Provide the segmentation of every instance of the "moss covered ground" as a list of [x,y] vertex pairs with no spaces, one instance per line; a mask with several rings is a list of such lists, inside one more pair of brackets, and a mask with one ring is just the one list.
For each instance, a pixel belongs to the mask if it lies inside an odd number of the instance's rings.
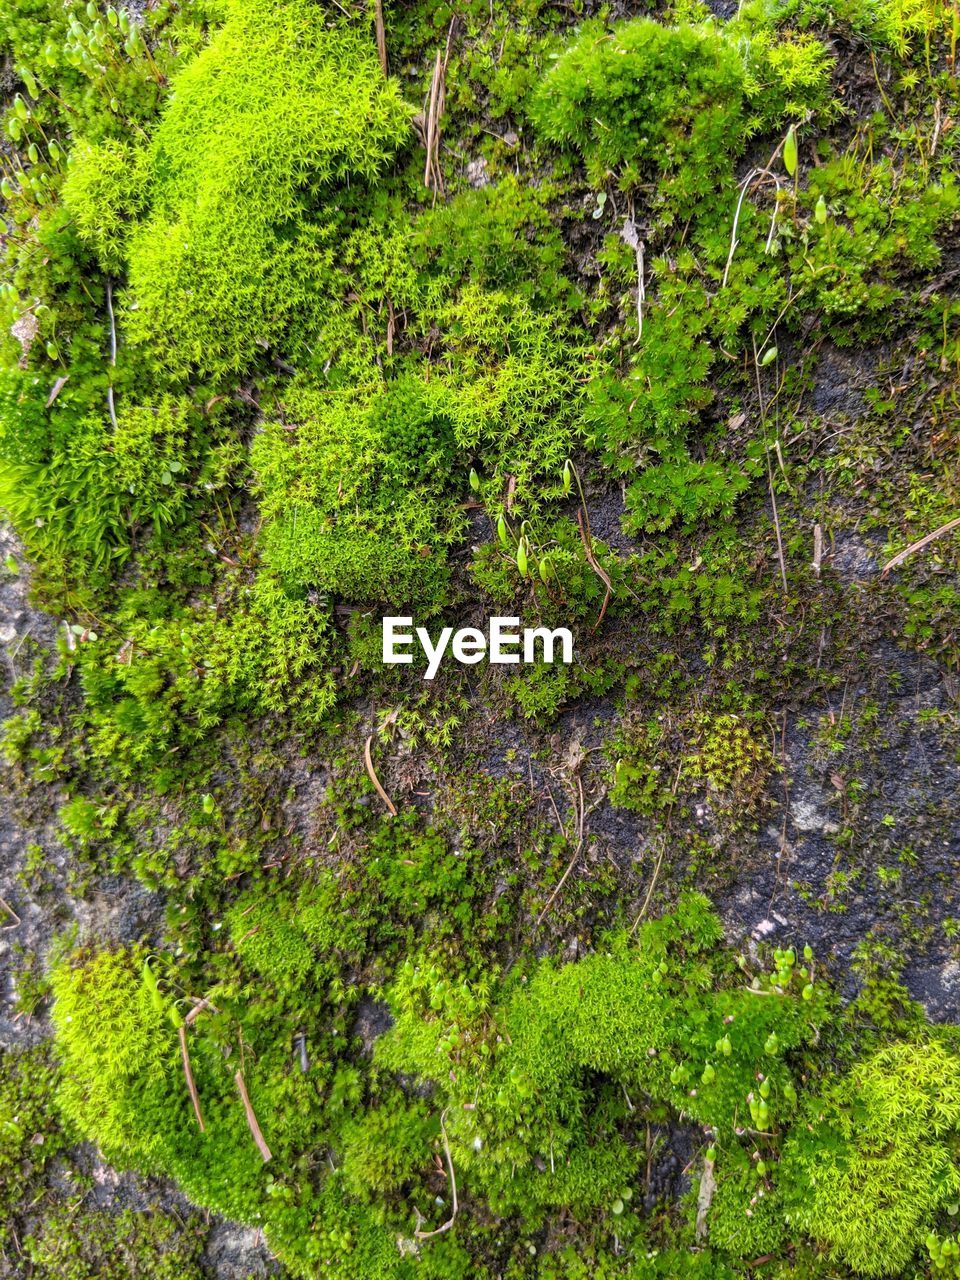
[[[0,506],[3,795],[0,849],[0,1276],[380,1280],[839,1280],[960,1276],[960,475],[957,0],[677,0],[673,2],[166,0],[111,7],[93,0],[0,0]],[[409,615],[434,632],[502,616],[575,632],[575,662],[524,666],[384,666],[382,616]]]

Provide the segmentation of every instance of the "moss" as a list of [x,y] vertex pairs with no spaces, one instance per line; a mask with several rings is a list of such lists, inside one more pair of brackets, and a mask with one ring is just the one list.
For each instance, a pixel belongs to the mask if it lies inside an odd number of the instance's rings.
[[447,580],[445,550],[463,534],[462,509],[451,501],[457,474],[466,474],[469,460],[492,448],[499,459],[495,475],[484,478],[490,491],[509,469],[521,500],[537,502],[537,482],[546,472],[558,477],[576,427],[575,363],[562,355],[552,331],[556,319],[472,285],[456,300],[444,304],[437,315],[446,329],[446,355],[454,371],[431,375],[428,365],[408,371],[384,386],[375,380],[339,393],[293,386],[284,398],[278,418],[260,435],[253,449],[265,514],[271,521],[263,544],[266,561],[291,581],[359,601],[418,599],[428,607],[444,596]]
[[728,1161],[720,1170],[708,1217],[709,1239],[712,1247],[727,1256],[748,1261],[760,1256],[779,1253],[783,1248],[788,1232],[779,1188],[756,1175],[756,1161]]
[[414,1180],[431,1159],[432,1141],[436,1138],[437,1124],[423,1102],[409,1104],[397,1098],[392,1104],[370,1110],[344,1127],[342,1138],[344,1182],[352,1195],[362,1198],[373,1198],[393,1191]]
[[152,139],[147,184],[151,213],[131,234],[129,252],[131,306],[127,319],[132,338],[149,346],[149,358],[178,377],[195,367],[213,374],[235,372],[249,364],[260,346],[274,344],[323,278],[316,278],[311,240],[296,231],[298,220],[309,216],[310,205],[349,177],[372,178],[407,135],[409,115],[394,85],[383,81],[364,28],[327,27],[308,5],[263,3],[225,6],[225,22],[206,49],[178,75],[168,107]]
[[[635,944],[623,936],[611,939],[609,949],[558,969],[544,963],[528,982],[508,984],[498,1002],[482,982],[473,987],[447,979],[434,965],[406,963],[391,998],[398,1022],[377,1048],[380,1061],[396,1070],[414,1071],[444,1090],[448,1129],[458,1165],[481,1184],[501,1213],[533,1200],[543,1204],[575,1202],[583,1207],[612,1203],[635,1177],[635,1157],[614,1135],[637,1097],[647,1096],[683,1110],[713,1131],[724,1133],[753,1098],[752,1083],[766,1078],[763,1130],[777,1111],[789,1117],[796,1092],[779,1056],[805,1040],[803,999],[775,999],[710,990],[713,980],[706,954],[718,939],[718,924],[701,899],[690,897],[672,917],[644,926]],[[769,989],[783,994],[793,975],[787,964]],[[685,1002],[676,998],[682,988],[690,993]]]
[[[421,592],[427,599],[442,594],[446,576],[443,570],[443,533],[436,550],[438,516],[436,497],[439,482],[449,474],[450,439],[442,396],[430,395],[422,382],[410,380],[371,398],[369,407],[350,392],[335,399],[320,391],[285,398],[282,421],[274,422],[256,443],[253,458],[263,490],[265,514],[273,520],[264,545],[267,561],[297,586],[314,585],[353,600],[404,599]],[[408,414],[413,404],[427,440],[437,430],[439,447],[404,452],[389,450],[391,424]],[[299,423],[295,439],[285,428],[290,419]],[[421,475],[408,474],[413,461]]]
[[[137,1102],[135,1084],[137,1077],[156,1083],[171,1055],[170,1023],[165,1020],[163,1000],[157,1001],[144,973],[138,972],[148,964],[143,955],[131,957],[122,952],[104,952],[89,958],[89,964],[64,964],[53,976],[54,1020],[66,1066],[59,1099],[65,1115],[80,1132],[89,1133],[96,1127],[101,1144],[106,1151],[122,1152],[136,1126]],[[77,1070],[82,1063],[88,1064],[81,1077]]]
[[635,186],[651,168],[664,168],[671,176],[671,195],[676,201],[696,199],[710,192],[729,157],[743,147],[746,68],[737,48],[716,31],[683,25],[672,29],[648,18],[621,25],[613,37],[598,24],[586,25],[574,44],[561,55],[531,105],[535,124],[553,141],[575,146],[583,153],[592,182],[602,187],[609,171],[619,171],[622,187]]
[[[0,37],[16,90],[4,120],[5,285],[0,301],[0,502],[18,528],[40,600],[65,622],[47,681],[20,681],[1,741],[18,786],[52,783],[71,872],[131,871],[167,896],[163,951],[90,942],[52,967],[58,1075],[43,1054],[4,1056],[0,1095],[28,1119],[4,1143],[5,1183],[32,1205],[44,1155],[67,1140],[30,1085],[56,1095],[65,1122],[119,1164],[170,1177],[200,1206],[261,1228],[292,1274],[434,1280],[677,1277],[728,1280],[764,1256],[783,1278],[909,1267],[947,1256],[957,1137],[953,1033],[929,1029],[897,977],[937,922],[923,842],[895,804],[872,816],[856,746],[881,747],[849,700],[891,638],[955,661],[955,543],[936,537],[890,576],[851,570],[844,538],[865,539],[878,565],[952,519],[957,309],[948,296],[956,206],[954,12],[947,4],[755,0],[721,23],[693,0],[622,22],[541,3],[385,6],[388,76],[377,53],[375,5],[352,13],[299,0],[162,0],[137,16],[99,4],[0,0]],[[811,918],[883,874],[877,926],[852,958],[864,991],[842,1013],[820,961],[788,943],[736,956],[697,885],[721,885],[726,919],[746,874],[764,882],[768,813],[789,807],[795,708],[825,716],[810,759],[835,790],[839,863],[810,895]],[[493,610],[577,631],[577,663],[516,673],[446,671],[432,689],[380,664],[377,619],[386,606],[453,623]],[[63,1273],[196,1270],[194,1228],[77,1212],[78,1237],[47,1204],[28,1225],[34,1267]],[[692,1175],[712,1164],[717,1179],[703,1243],[657,1146],[663,1138]],[[859,390],[830,382],[837,347],[884,351]],[[47,986],[36,957],[22,956],[22,1012],[40,1011]],[[946,701],[936,706],[938,761],[955,747]],[[273,1158],[262,1160],[237,1083],[238,1070]],[[426,120],[438,55],[447,101],[433,126]],[[387,814],[363,760],[366,740],[397,814]],[[31,850],[19,884],[41,886],[42,851]],[[915,823],[942,839],[947,800]],[[205,1119],[202,1131],[190,1097],[181,1034]]]
[[[828,1244],[834,1256],[866,1275],[880,1275],[903,1268],[925,1236],[939,1207],[956,1198],[960,1180],[949,1145],[960,1121],[956,1054],[934,1038],[916,1043],[893,1044],[868,1057],[825,1094],[811,1137],[800,1132],[784,1153],[784,1186],[789,1188],[788,1217],[794,1225]],[[826,1163],[816,1154],[825,1147],[833,1153]]]
[[142,171],[146,161],[143,149],[137,150],[128,143],[112,139],[98,144],[82,142],[71,150],[62,192],[63,205],[74,220],[79,238],[94,251],[103,270],[114,275],[122,270],[125,262],[125,224],[136,216],[145,203],[145,178]]
[[0,1247],[5,1252],[14,1248],[14,1233],[18,1215],[23,1212],[28,1191],[42,1175],[46,1164],[62,1150],[69,1140],[69,1130],[64,1132],[50,1103],[58,1082],[58,1070],[48,1045],[22,1051],[5,1050],[0,1057],[0,1181],[3,1226],[0,1230]]
[[64,1206],[45,1215],[40,1227],[24,1240],[23,1252],[34,1275],[38,1277],[59,1277],[63,1280],[86,1280],[93,1275],[118,1280],[133,1274],[148,1280],[199,1280],[204,1273],[202,1259],[205,1232],[198,1217],[191,1217],[182,1225],[156,1212],[121,1211],[115,1214],[83,1209],[81,1204]]

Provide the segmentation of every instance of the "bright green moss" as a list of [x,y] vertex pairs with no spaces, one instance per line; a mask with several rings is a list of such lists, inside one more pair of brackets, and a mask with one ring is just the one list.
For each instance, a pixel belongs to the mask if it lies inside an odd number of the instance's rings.
[[626,523],[630,529],[642,529],[648,532],[665,529],[677,524],[687,528],[710,518],[731,519],[737,499],[749,486],[749,478],[736,466],[725,466],[718,461],[698,462],[686,458],[681,461],[662,462],[645,470],[630,486],[628,500],[632,511]]
[[279,985],[302,982],[313,971],[314,954],[295,923],[284,919],[281,904],[276,900],[258,893],[249,902],[241,898],[230,913],[231,938],[237,954],[263,977]]
[[630,1280],[699,1280],[736,1280],[736,1274],[727,1263],[707,1250],[693,1252],[671,1249],[661,1253],[657,1252],[639,1262],[630,1274]]
[[[575,771],[589,793],[636,809],[642,836],[704,792],[719,833],[762,812],[773,771],[762,685],[786,696],[809,643],[834,634],[829,601],[848,603],[831,567],[810,581],[810,515],[832,532],[835,512],[805,505],[815,467],[848,467],[844,423],[798,477],[794,448],[815,330],[839,341],[882,339],[917,307],[926,315],[917,354],[932,382],[953,367],[952,313],[911,276],[935,271],[956,205],[945,4],[842,2],[752,5],[723,25],[693,2],[609,29],[591,21],[550,64],[540,61],[571,11],[529,0],[496,11],[476,0],[457,11],[386,5],[391,80],[383,78],[369,16],[297,0],[152,5],[129,49],[102,4],[0,0],[0,39],[41,78],[3,127],[19,158],[11,164],[0,395],[0,498],[39,564],[38,585],[81,624],[50,729],[32,708],[6,725],[5,752],[20,767],[36,754],[67,789],[60,824],[82,850],[170,892],[170,958],[87,949],[54,967],[54,1021],[65,1082],[57,1087],[65,1116],[112,1160],[172,1177],[199,1205],[260,1227],[294,1275],[365,1280],[727,1280],[770,1250],[779,1276],[905,1265],[956,1195],[955,1054],[893,1011],[901,990],[869,993],[841,1020],[819,974],[790,950],[735,960],[705,899],[687,895],[662,919],[620,929],[649,865],[606,867],[587,837],[547,918],[538,920],[573,850],[528,807],[519,734],[496,781],[486,776],[507,713],[543,721],[586,691],[606,694],[634,661],[606,778],[591,745]],[[411,601],[424,619],[495,602],[532,621],[581,623],[589,659],[419,699],[379,670],[378,614]],[[673,1207],[646,1213],[640,1185],[656,1185],[657,1133],[683,1126],[693,1180],[712,1144],[718,1180],[703,1245]],[[425,191],[417,109],[450,30],[439,187]],[[848,127],[827,91],[835,45],[879,92],[876,113]],[[927,483],[927,457],[913,471],[897,549],[949,518],[950,492]],[[37,1267],[109,1271],[55,1219],[30,1244]],[[36,1106],[17,1066],[0,1099],[24,1112],[0,1158],[16,1195]],[[950,586],[913,601],[906,631],[949,652]],[[143,1275],[170,1271],[162,1230],[148,1265],[144,1237],[121,1221],[112,1241]],[[374,755],[402,815],[380,823],[362,761],[363,735],[377,732]],[[330,765],[329,804],[266,793],[276,778],[300,778]],[[763,503],[781,493],[788,596],[782,601]],[[177,1023],[204,996],[187,1038],[207,1129],[200,1133],[187,1088]],[[606,629],[596,623],[606,591],[575,522],[580,500],[599,528],[592,551],[614,584]],[[702,832],[673,839],[657,889],[672,892],[673,854],[722,860]],[[239,1068],[274,1158],[265,1166],[251,1136],[234,1077]],[[882,51],[913,43],[912,65],[867,65],[850,28]],[[857,1063],[851,1038],[868,1017],[871,1037],[912,1041]],[[940,388],[927,435],[953,440],[949,392]],[[613,551],[621,490],[635,554]],[[531,786],[555,745],[529,733]],[[452,1170],[461,1196],[453,1230],[417,1240],[451,1213]],[[823,638],[815,666],[824,691],[836,675]],[[782,142],[792,123],[800,161],[788,175]],[[338,631],[339,600],[357,603],[345,642]],[[523,529],[534,573],[521,575],[515,550]],[[560,478],[572,454],[585,492]],[[717,674],[743,670],[714,704]],[[581,960],[551,959],[572,936]],[[924,73],[939,96],[913,102]]]
[[712,1247],[730,1257],[747,1261],[781,1249],[788,1234],[779,1186],[757,1175],[755,1162],[742,1153],[723,1153],[716,1171],[716,1187],[711,1203],[708,1218],[708,1237]]
[[[91,574],[119,555],[124,521],[123,499],[112,481],[103,452],[103,422],[94,408],[97,391],[88,385],[74,394],[64,394],[63,403],[53,408],[51,421],[45,408],[50,389],[39,377],[9,367],[0,374],[0,448],[4,461],[0,487],[0,501],[26,539],[29,551],[41,561],[42,571],[54,579],[69,572]],[[81,494],[89,500],[79,504]]]
[[672,26],[644,17],[616,25],[611,31],[598,21],[584,24],[575,41],[564,50],[530,100],[530,112],[543,137],[581,152],[592,184],[604,188],[611,176],[628,192],[653,175],[660,176],[660,198],[670,217],[689,216],[690,206],[730,179],[731,163],[754,132],[826,107],[831,58],[821,42],[805,35],[775,39],[768,28],[754,26],[748,19],[715,26],[712,20],[696,25],[682,22]]
[[[449,978],[431,960],[406,961],[389,993],[396,1023],[376,1044],[377,1065],[432,1084],[424,1102],[388,1088],[378,1107],[363,1110],[361,1073],[345,1063],[328,1075],[315,1031],[309,1037],[313,1065],[329,1083],[320,1100],[294,1066],[289,1018],[259,1007],[263,976],[280,985],[297,1021],[310,1000],[315,971],[302,937],[291,951],[299,914],[269,928],[259,953],[238,930],[263,930],[264,914],[238,909],[230,925],[238,953],[260,971],[251,985],[226,983],[212,995],[220,1012],[205,1013],[190,1032],[191,1057],[209,1131],[198,1133],[186,1094],[169,997],[144,972],[142,955],[108,952],[67,960],[54,972],[54,1017],[64,1074],[62,1102],[67,1115],[114,1158],[173,1174],[197,1202],[264,1225],[298,1274],[350,1264],[357,1275],[406,1274],[400,1258],[383,1271],[388,1235],[368,1216],[404,1231],[434,1153],[449,1146],[462,1196],[481,1196],[499,1213],[522,1213],[534,1228],[553,1207],[621,1215],[639,1176],[640,1150],[624,1138],[638,1109],[682,1112],[714,1136],[721,1187],[710,1215],[713,1245],[738,1258],[778,1245],[787,1230],[805,1231],[864,1274],[884,1274],[904,1264],[958,1183],[949,1148],[960,1117],[954,1056],[936,1040],[882,1049],[797,1111],[798,1078],[789,1063],[830,1026],[828,1002],[793,952],[776,952],[776,969],[746,985],[716,970],[719,924],[699,897],[686,897],[675,912],[575,964],[544,963],[495,985]],[[245,1075],[255,1110],[275,1154],[267,1183],[230,1078],[239,1017],[243,1019]],[[319,1186],[304,1184],[301,1152],[325,1135],[342,1160]]]
[[[80,1133],[95,1140],[111,1161],[173,1176],[195,1202],[246,1222],[262,1222],[268,1172],[250,1133],[233,1075],[239,1066],[237,1028],[228,1017],[189,1031],[191,1061],[205,1122],[205,1132],[199,1130],[187,1090],[171,997],[147,979],[143,952],[106,951],[65,960],[53,972],[54,1022],[63,1069],[60,1105]],[[253,1107],[279,1160],[284,1163],[310,1139],[296,1080],[284,1070],[290,1059],[289,1043],[262,1043],[258,1060],[244,1059],[244,1077]]]
[[353,1196],[371,1199],[396,1190],[419,1175],[429,1162],[439,1126],[423,1101],[408,1103],[402,1098],[391,1098],[389,1105],[369,1109],[361,1117],[347,1123],[342,1130],[343,1173],[345,1185]]
[[271,1207],[272,1227],[269,1239],[294,1276],[307,1280],[336,1280],[345,1275],[361,1280],[415,1280],[409,1253],[402,1254],[397,1244],[399,1237],[384,1227],[376,1211],[353,1199],[346,1190],[343,1172],[335,1172],[305,1206],[292,1201],[282,1192],[276,1193]]
[[284,398],[281,418],[268,424],[253,446],[253,462],[259,473],[265,515],[272,520],[264,544],[266,560],[295,585],[317,585],[326,591],[355,600],[406,599],[416,591],[428,597],[443,583],[443,541],[435,548],[441,514],[437,504],[440,487],[449,474],[452,428],[444,413],[443,386],[408,377],[363,400],[351,393],[292,392]]
[[335,676],[323,662],[329,642],[329,611],[299,594],[289,592],[273,574],[260,573],[251,585],[228,581],[222,584],[221,607],[233,610],[231,627],[221,627],[218,614],[206,605],[181,606],[159,597],[162,616],[149,616],[136,592],[118,613],[127,647],[111,653],[98,641],[82,648],[80,660],[89,732],[98,754],[106,760],[116,756],[119,770],[129,774],[139,766],[158,763],[172,748],[198,744],[235,709],[258,707],[262,712],[279,711],[296,703],[305,721],[317,719],[334,704],[336,692]]
[[474,987],[446,979],[434,965],[406,963],[390,996],[397,1023],[378,1045],[378,1058],[385,1066],[422,1075],[443,1090],[454,1157],[502,1211],[530,1203],[596,1205],[614,1200],[633,1178],[631,1150],[620,1145],[616,1130],[630,1114],[631,1097],[662,1102],[726,1136],[740,1115],[748,1119],[756,1082],[769,1079],[762,1128],[789,1120],[796,1095],[783,1055],[805,1043],[825,1008],[819,993],[813,1004],[803,999],[789,964],[757,992],[719,987],[706,954],[719,938],[719,924],[699,896],[685,897],[674,915],[644,926],[635,942],[620,934],[606,949],[560,969],[543,962],[528,982],[510,982],[498,996],[482,983]]
[[561,55],[534,98],[531,110],[541,133],[552,141],[574,146],[584,155],[591,181],[604,186],[608,172],[618,172],[623,187],[634,187],[650,170],[668,172],[675,178],[674,197],[686,200],[706,195],[744,140],[746,69],[738,48],[713,29],[682,26],[671,28],[645,17],[620,26],[612,34],[596,23],[585,26],[574,44]]
[[365,27],[330,26],[309,3],[246,2],[225,4],[226,21],[207,47],[177,78],[151,146],[148,186],[151,213],[131,236],[129,255],[130,280],[126,323],[132,339],[144,345],[152,362],[176,377],[196,368],[211,374],[235,373],[252,364],[260,349],[274,346],[320,282],[311,269],[311,251],[298,226],[318,203],[333,199],[339,182],[372,178],[408,135],[409,113],[394,84],[383,81],[371,35]]
[[79,1133],[95,1138],[107,1157],[151,1169],[163,1166],[164,1134],[151,1131],[148,1118],[170,1106],[169,1127],[175,1130],[184,1115],[169,1087],[176,1059],[176,1033],[169,1015],[170,1003],[155,988],[144,968],[148,962],[144,953],[118,950],[82,955],[62,962],[52,973],[53,1018],[64,1075],[58,1097],[62,1111]]
[[355,953],[362,945],[364,929],[358,917],[340,918],[346,895],[333,873],[321,873],[317,879],[306,882],[297,896],[267,892],[260,888],[238,899],[228,918],[232,944],[242,961],[279,990],[328,982],[338,972],[342,956]]
[[414,253],[428,271],[443,280],[505,290],[551,309],[567,300],[575,287],[564,275],[567,251],[549,208],[549,201],[560,193],[544,182],[536,190],[522,184],[515,175],[507,173],[495,184],[458,193],[448,203],[440,203],[422,214],[413,226]]
[[74,220],[79,238],[93,250],[101,267],[106,273],[117,274],[125,267],[126,225],[143,206],[145,195],[145,153],[126,142],[112,139],[96,145],[80,140],[70,152],[62,193],[64,207]]
[[846,24],[875,47],[904,58],[926,51],[935,40],[948,38],[951,30],[951,15],[949,6],[936,0],[933,4],[925,0],[844,0],[839,4],[828,3],[823,0],[790,0],[785,4],[770,5],[769,0],[760,0],[745,7],[745,14],[762,22],[769,21],[772,11],[775,16],[811,24],[829,19]]
[[557,317],[541,314],[525,303],[470,285],[459,298],[443,303],[435,314],[444,334],[441,369],[415,364],[386,384],[372,379],[349,390],[331,391],[294,383],[251,447],[268,525],[263,542],[265,560],[290,583],[361,601],[416,599],[429,605],[442,599],[447,579],[445,560],[448,547],[462,536],[465,525],[459,493],[472,464],[483,456],[492,458],[494,475],[485,478],[491,490],[510,473],[518,499],[533,504],[538,498],[536,482],[545,474],[558,477],[576,432],[578,399],[575,364],[556,337]]
[[937,1211],[960,1194],[960,1176],[953,1150],[960,1127],[960,1058],[945,1044],[932,1037],[918,1043],[891,1044],[856,1065],[845,1077],[826,1090],[809,1133],[801,1127],[784,1152],[783,1181],[789,1222],[827,1245],[835,1257],[868,1277],[885,1275],[905,1267],[929,1228]]

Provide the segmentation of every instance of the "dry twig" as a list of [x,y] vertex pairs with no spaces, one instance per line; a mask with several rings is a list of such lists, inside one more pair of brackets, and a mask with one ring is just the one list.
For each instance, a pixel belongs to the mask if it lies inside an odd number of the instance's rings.
[[372,757],[372,748],[373,734],[366,739],[364,750],[364,756],[367,773],[377,792],[392,816],[397,816],[397,809],[379,781],[374,768]]
[[639,344],[642,338],[643,322],[643,308],[645,301],[645,245],[632,218],[627,218],[620,234],[625,243],[634,250],[636,258],[638,281],[637,306],[638,332],[635,345]]
[[703,1170],[700,1181],[697,1204],[695,1235],[697,1241],[703,1241],[707,1234],[707,1216],[716,1187],[714,1168],[714,1161],[705,1158]]
[[437,171],[436,154],[439,145],[438,138],[439,117],[443,108],[442,54],[438,49],[436,57],[430,92],[426,121],[426,157],[424,177],[425,185],[428,189],[432,187],[439,189],[441,180]]
[[[106,297],[110,328],[111,348],[110,363],[112,369],[116,366],[117,352],[117,339],[115,318],[113,304],[112,281],[108,278],[106,284]],[[107,390],[108,407],[112,424],[115,431],[119,430],[115,407],[112,379]]]
[[389,73],[382,0],[375,0],[375,20],[376,40],[379,60],[385,78]]
[[666,838],[664,837],[661,842],[661,846],[647,893],[639,914],[631,930],[632,935],[635,931],[644,917],[651,900],[657,882],[665,851],[666,845]]
[[926,536],[915,542],[893,557],[882,569],[882,574],[886,575],[890,570],[897,567],[913,554],[960,525],[960,517],[956,517]]
[[425,127],[426,157],[424,179],[426,188],[443,191],[443,182],[439,159],[440,133],[440,120],[444,109],[446,72],[451,50],[456,21],[456,16],[450,20],[445,50],[437,52],[430,90]]
[[188,1089],[200,1131],[205,1133],[205,1126],[201,1110],[199,1097],[191,1067],[187,1041],[187,1026],[184,1022],[178,1029],[183,1067]]
[[583,510],[578,508],[577,515],[577,521],[587,561],[594,572],[605,585],[606,591],[600,614],[591,631],[596,632],[603,620],[612,594],[612,581],[597,559],[593,550],[591,537],[588,526],[585,522]]
[[184,1019],[186,1025],[189,1026],[205,1011],[209,1010],[215,1013],[220,1012],[208,997],[203,997],[189,1010]]
[[[786,566],[781,527],[776,499],[772,465],[770,461],[769,445],[764,449],[768,480],[768,487],[771,503],[777,544],[779,567],[782,585],[785,597],[789,595]],[[753,345],[753,361],[761,419],[764,428],[765,446],[766,444],[766,409],[763,397],[758,354],[755,339]]]
[[420,1240],[434,1237],[447,1231],[453,1227],[458,1211],[458,1195],[452,1159],[444,1122],[446,1111],[441,1114],[440,1122],[450,1182],[452,1198],[452,1210],[450,1218],[437,1229],[429,1231],[423,1231],[417,1228],[415,1232],[415,1237]]
[[[667,833],[665,829],[661,837],[660,850],[648,890],[639,914],[631,929],[631,936],[635,933],[645,915],[657,883],[667,844]],[[666,813],[666,826],[668,827],[672,817],[674,805],[683,770],[683,762],[680,763],[671,788],[671,798]]]
[[[756,181],[770,180],[774,182],[778,193],[780,189],[780,178],[771,168],[784,146],[784,140],[780,141],[764,167],[751,169],[740,185],[740,194],[736,208],[729,250],[720,288],[726,287],[731,266],[738,243],[737,230],[744,200],[751,185]],[[776,208],[767,241],[767,251],[768,253],[772,242],[776,218]]]
[[535,932],[539,928],[558,896],[577,862],[584,843],[584,827],[586,808],[581,778],[577,776],[578,798],[575,794],[577,816],[576,823],[577,827],[578,841],[573,855],[558,883],[555,887],[538,917],[534,927]]
[[758,172],[756,169],[752,169],[742,183],[734,218],[728,257],[726,262],[721,284],[721,289],[726,288],[729,272],[738,243],[737,230],[743,203],[752,180],[756,177]]
[[8,913],[11,918],[12,922],[4,925],[0,926],[3,930],[16,929],[22,922],[19,916],[4,898],[0,895],[0,906]]
[[235,1074],[235,1080],[244,1108],[248,1126],[265,1164],[272,1159],[272,1154],[265,1140],[259,1125],[247,1091],[242,1071],[238,1069]]
[[583,843],[582,838],[578,843],[572,857],[563,874],[537,919],[533,929],[537,930],[552,906],[577,862]]
[[69,374],[60,377],[56,380],[45,404],[45,408],[51,408],[69,379]]

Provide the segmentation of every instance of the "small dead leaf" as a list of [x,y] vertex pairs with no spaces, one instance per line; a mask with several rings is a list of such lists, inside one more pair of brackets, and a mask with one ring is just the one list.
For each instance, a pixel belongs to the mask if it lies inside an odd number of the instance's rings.
[[55,382],[46,402],[45,408],[49,409],[53,405],[63,388],[69,379],[69,374],[59,377]]

